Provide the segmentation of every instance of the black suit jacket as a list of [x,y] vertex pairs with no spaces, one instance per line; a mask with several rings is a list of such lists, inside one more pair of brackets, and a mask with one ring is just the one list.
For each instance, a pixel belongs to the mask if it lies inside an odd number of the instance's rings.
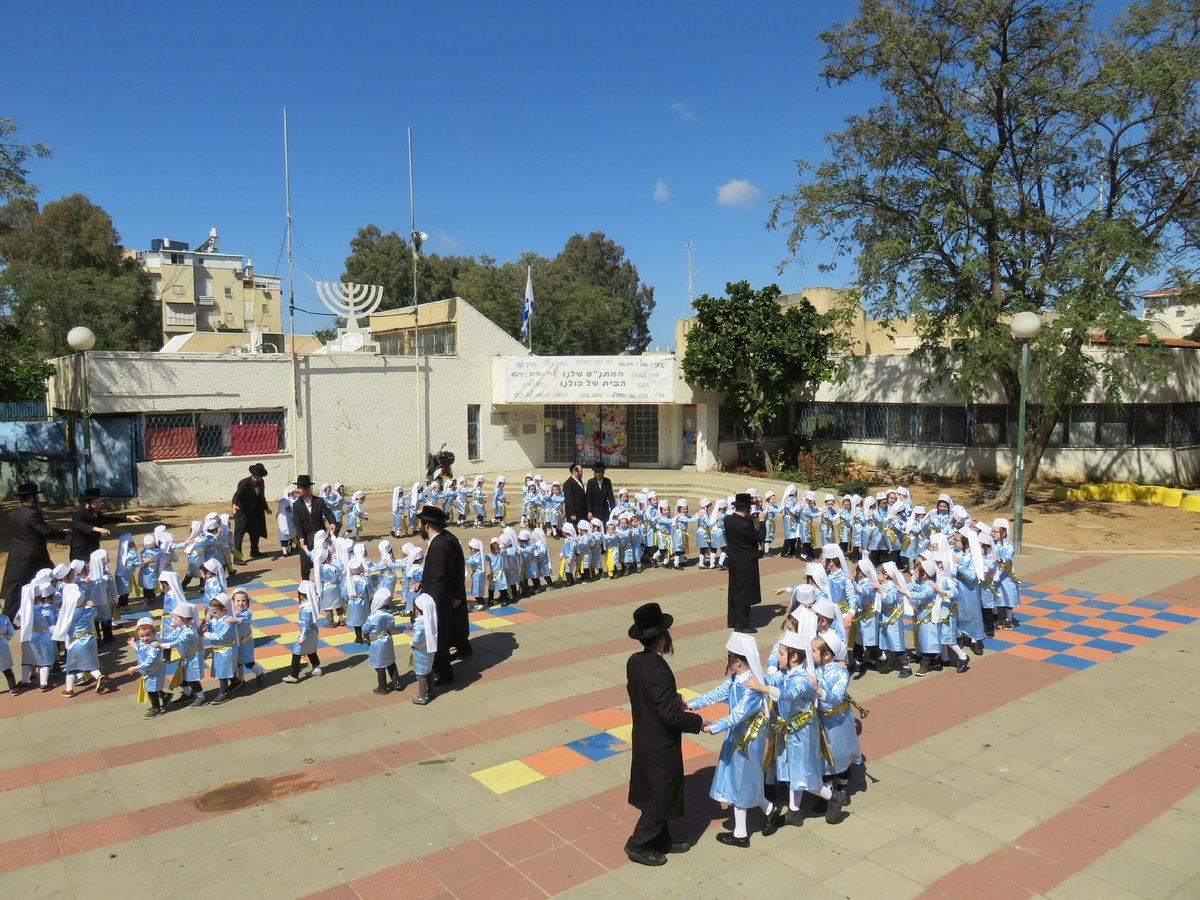
[[704,722],[701,715],[682,709],[673,673],[666,660],[652,650],[644,650],[630,656],[627,662],[627,686],[633,720],[631,766],[628,802],[636,808],[651,812],[654,817],[663,820],[682,817],[683,813],[683,769],[681,733],[699,733]]
[[439,629],[448,632],[449,617],[443,615],[443,610],[453,609],[453,600],[466,601],[465,578],[465,562],[461,544],[455,536],[447,531],[443,531],[430,540],[426,553],[421,584],[422,592],[429,594],[438,605]]
[[249,476],[239,481],[231,502],[239,508],[235,516],[235,521],[245,533],[255,537],[263,537],[267,536],[266,515],[268,504],[266,497],[265,482],[256,490]]
[[94,512],[84,507],[80,507],[73,516],[70,543],[70,559],[88,561],[92,552],[100,548],[101,536],[94,531],[94,527],[105,527],[126,522],[125,516],[112,516]]
[[11,619],[19,603],[21,588],[30,581],[39,569],[53,567],[47,546],[48,539],[64,540],[68,534],[66,530],[51,526],[46,523],[40,508],[21,505],[11,511],[8,518],[9,538],[9,553],[0,594],[6,601],[4,605],[5,612]]
[[615,499],[611,479],[604,477],[592,477],[588,482],[586,488],[586,495],[587,509],[595,519],[603,523],[607,521],[610,514],[615,505]]
[[758,560],[760,556],[759,533],[755,520],[734,514],[724,517],[724,525],[728,559],[729,583],[728,603],[732,606],[745,606],[756,605],[761,602],[761,592]]
[[311,551],[315,532],[323,529],[332,531],[336,524],[334,517],[320,496],[313,496],[311,513],[306,507],[304,500],[298,498],[292,507],[297,535],[307,548]]
[[582,483],[577,481],[570,476],[563,485],[565,521],[576,522],[587,518],[588,508],[586,491]]

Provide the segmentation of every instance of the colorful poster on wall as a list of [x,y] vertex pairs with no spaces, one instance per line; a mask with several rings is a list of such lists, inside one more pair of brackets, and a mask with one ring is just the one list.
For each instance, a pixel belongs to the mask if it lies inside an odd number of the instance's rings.
[[600,444],[600,452],[607,465],[618,467],[624,467],[628,465],[627,450],[627,434],[626,407],[622,405],[601,405],[600,410],[601,427]]
[[576,460],[586,467],[600,459],[600,407],[593,405],[576,405]]

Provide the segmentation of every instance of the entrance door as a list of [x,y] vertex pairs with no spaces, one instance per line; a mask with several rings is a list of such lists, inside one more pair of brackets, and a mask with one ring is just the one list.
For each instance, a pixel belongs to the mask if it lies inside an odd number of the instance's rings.
[[[90,421],[90,433],[93,476],[93,485],[99,488],[107,497],[136,497],[136,468],[134,448],[134,419],[130,417],[92,417]],[[84,486],[84,473],[82,469],[82,453],[80,453],[80,470],[78,474],[78,481],[81,491]],[[82,435],[79,439],[82,448]]]

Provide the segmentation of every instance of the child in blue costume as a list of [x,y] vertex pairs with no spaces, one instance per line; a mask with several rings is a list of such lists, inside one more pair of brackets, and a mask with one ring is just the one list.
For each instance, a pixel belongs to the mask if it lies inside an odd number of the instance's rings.
[[491,499],[492,507],[492,515],[491,524],[503,524],[507,519],[507,501],[504,488],[506,481],[506,475],[498,475]]
[[496,601],[495,592],[499,592],[501,604],[506,603],[510,589],[505,564],[506,557],[503,548],[502,539],[499,535],[490,539],[489,550],[485,560],[485,575],[487,586],[487,596],[485,607],[490,607]]
[[[931,558],[938,568],[936,579],[939,589],[934,601],[931,618],[937,632],[937,638],[940,648],[940,659],[943,663],[949,662],[951,654],[957,659],[956,670],[958,674],[965,673],[969,668],[968,656],[959,643],[959,631],[957,619],[957,591],[958,583],[953,574],[954,560],[953,554],[944,546],[940,546],[932,554]],[[944,545],[946,541],[945,535],[939,535],[939,544]]]
[[233,616],[237,623],[238,635],[238,663],[240,670],[239,683],[247,681],[252,674],[255,678],[257,686],[262,686],[265,668],[256,662],[254,657],[253,616],[248,593],[244,590],[237,590],[232,594]]
[[517,553],[522,591],[522,596],[528,596],[534,593],[541,593],[541,588],[539,583],[536,553],[532,543],[532,531],[523,528],[518,535]]
[[657,514],[654,520],[655,534],[655,552],[652,560],[655,566],[669,558],[671,543],[670,539],[673,521],[668,500],[663,500],[658,503]]
[[153,534],[147,534],[142,537],[142,549],[139,554],[139,566],[136,576],[143,598],[145,610],[153,609],[155,605],[159,571],[163,568],[162,559],[166,551],[160,548],[158,542]]
[[411,546],[406,559],[406,578],[403,595],[404,599],[404,610],[410,617],[414,614],[416,597],[421,593],[421,586],[423,579],[423,560],[424,550],[418,546]]
[[781,511],[781,507],[777,502],[776,493],[772,490],[767,490],[763,496],[762,513],[762,520],[764,528],[764,538],[763,542],[764,556],[771,556],[772,546],[776,539],[778,517]]
[[14,626],[6,615],[0,612],[0,669],[3,673],[11,695],[15,696],[19,693],[18,684],[13,669],[14,663],[9,641],[16,633]]
[[733,806],[734,828],[732,834],[723,831],[717,835],[718,842],[742,848],[749,847],[747,820],[748,809],[759,806],[770,816],[774,807],[765,799],[763,761],[770,732],[769,711],[763,697],[746,686],[751,677],[761,682],[764,678],[760,653],[751,635],[733,632],[726,643],[726,679],[716,688],[689,701],[688,710],[695,711],[721,702],[728,703],[728,714],[719,720],[704,723],[702,731],[712,734],[726,733],[717,764],[710,793],[713,800]]
[[319,622],[319,601],[316,588],[312,581],[307,580],[300,582],[298,590],[299,613],[298,620],[299,633],[293,646],[290,672],[282,680],[286,683],[294,684],[299,683],[301,658],[306,656],[311,666],[311,675],[317,677],[323,675],[318,654]]
[[219,593],[209,603],[209,617],[202,635],[204,646],[211,649],[211,675],[219,680],[220,688],[211,702],[216,705],[226,702],[232,685],[237,681],[238,661],[238,622],[232,615],[231,602],[226,593]]
[[977,531],[983,565],[983,573],[979,581],[979,592],[985,637],[990,638],[994,637],[997,618],[996,606],[999,599],[999,591],[995,583],[995,577],[997,573],[997,560],[994,554],[994,541],[991,535],[991,529],[981,522],[972,523],[971,529]]
[[980,574],[985,568],[980,545],[975,531],[967,526],[950,533],[953,550],[953,573],[957,580],[957,613],[960,642],[969,643],[974,655],[983,655],[984,628],[980,592]]
[[537,566],[537,577],[541,579],[546,589],[554,586],[547,539],[544,530],[536,527],[532,532],[532,541],[534,549],[534,555]]
[[882,591],[880,613],[880,647],[884,654],[884,667],[881,672],[898,669],[900,679],[912,676],[904,635],[905,629],[905,602],[907,598],[908,588],[896,564],[890,561],[883,564],[881,574]]
[[[715,567],[725,571],[727,558],[724,520],[727,514],[728,498],[720,498],[715,502],[713,511],[709,518],[710,541],[713,554],[715,558]],[[711,569],[714,565],[710,565]]]
[[913,561],[928,547],[929,537],[929,524],[924,507],[918,505],[913,508],[911,517],[905,522],[903,529],[901,552],[902,567],[906,570],[913,571]]
[[561,530],[564,520],[565,496],[562,491],[560,482],[555,481],[550,484],[550,492],[544,499],[544,510],[545,526],[551,536],[561,537]]
[[156,636],[153,619],[149,617],[142,617],[137,622],[134,637],[129,638],[128,643],[134,649],[136,656],[136,663],[125,671],[127,675],[140,675],[142,679],[142,687],[151,708],[143,715],[145,719],[155,718],[165,713],[163,699],[165,686],[163,652],[155,643]]
[[438,647],[438,625],[436,605],[432,597],[423,593],[416,598],[416,617],[414,621],[411,647],[413,671],[417,678],[418,688],[418,696],[411,701],[416,705],[427,705],[433,698],[433,680],[431,676],[433,659]]
[[937,566],[931,559],[923,558],[914,562],[915,576],[908,589],[909,600],[914,612],[913,625],[916,646],[920,657],[920,664],[915,674],[922,677],[934,671],[941,671],[943,667],[940,657],[941,649],[938,626],[934,619],[934,606],[940,594],[944,597],[950,592],[939,584]]
[[203,594],[203,599],[206,606],[215,596],[226,592],[227,578],[224,568],[218,559],[213,558],[207,560],[202,564],[200,574],[202,578]]
[[1012,570],[1015,556],[1015,546],[1009,538],[1009,521],[1004,518],[997,518],[992,522],[991,533],[994,543],[993,552],[996,562],[996,567],[992,581],[997,592],[995,604],[999,627],[1006,629],[1019,627],[1020,623],[1015,614],[1015,609],[1020,606],[1019,584]]
[[843,495],[841,502],[841,507],[838,512],[835,530],[835,539],[840,546],[846,558],[852,559],[852,552],[858,546],[854,541],[854,497],[850,495]]
[[948,536],[952,530],[951,519],[952,497],[944,493],[939,495],[935,510],[927,514],[931,533],[939,533]]
[[574,577],[577,565],[577,543],[576,530],[573,524],[565,521],[562,526],[563,542],[560,552],[560,558],[558,580],[560,586],[564,581],[569,585],[574,585],[575,581]]
[[816,491],[809,490],[804,493],[802,501],[799,507],[798,523],[799,537],[799,553],[806,559],[812,559],[815,549],[821,545],[820,528],[821,509],[816,504]]
[[711,526],[712,500],[706,497],[701,499],[698,508],[695,533],[698,556],[698,567],[702,569],[715,567],[715,554],[711,548]]
[[835,496],[831,494],[825,494],[819,518],[820,542],[821,546],[831,543],[835,543],[836,529],[838,518],[838,513]]
[[369,645],[368,658],[369,665],[375,670],[377,678],[377,687],[372,690],[377,694],[385,694],[392,690],[400,690],[401,686],[396,659],[393,633],[397,630],[396,620],[390,609],[391,594],[382,587],[375,591],[371,605],[371,611],[363,626],[363,632]]
[[172,626],[157,642],[160,649],[172,652],[178,659],[175,680],[183,684],[182,694],[177,702],[184,704],[190,699],[192,709],[208,704],[202,685],[205,675],[205,664],[203,650],[196,626],[197,612],[192,603],[178,602],[172,611]]
[[367,571],[367,563],[362,557],[356,556],[349,561],[349,595],[347,599],[345,623],[354,630],[354,644],[367,644],[362,628],[369,613],[370,582]]
[[408,532],[408,502],[406,492],[403,486],[398,484],[393,487],[391,508],[392,512],[392,522],[391,535],[396,538]]
[[74,697],[74,686],[78,676],[89,674],[94,678],[96,691],[100,693],[104,680],[98,664],[98,644],[94,628],[97,617],[97,612],[91,600],[85,597],[79,585],[67,582],[63,588],[63,601],[53,635],[54,640],[66,642],[66,685],[61,694],[66,697]]
[[370,519],[363,507],[365,500],[365,492],[357,489],[352,496],[349,506],[347,529],[347,537],[357,540],[364,522]]
[[670,539],[673,556],[673,562],[668,562],[668,566],[673,565],[677,570],[681,570],[685,564],[685,559],[689,550],[689,538],[688,529],[690,524],[695,521],[697,517],[689,515],[689,506],[686,498],[678,498],[676,505],[676,512],[671,523]]
[[591,570],[591,548],[592,526],[590,521],[581,518],[576,526],[575,554],[576,558],[576,572],[582,580],[588,580]]
[[486,563],[482,540],[473,537],[468,543],[468,547],[472,552],[465,560],[467,585],[465,589],[474,602],[473,611],[479,611],[487,608],[485,589],[486,577],[485,573]]
[[[849,672],[835,661],[844,648],[842,640],[835,634],[825,633],[813,639],[811,649],[817,682],[816,691],[818,711],[828,756],[823,758],[824,785],[828,786],[832,781],[832,795],[840,800],[839,807],[849,802],[847,791],[851,766],[861,764],[862,756],[853,709],[848,694]],[[833,823],[837,821],[838,810],[833,813]]]
[[869,669],[881,670],[883,666],[882,654],[879,646],[880,612],[882,605],[879,577],[868,557],[865,556],[856,563],[859,576],[853,585],[857,598],[858,611],[854,621],[855,633],[854,663],[856,679],[862,678]]
[[457,495],[454,506],[459,526],[466,527],[471,527],[474,522],[474,518],[473,513],[470,517],[470,522],[468,522],[468,513],[473,495],[473,488],[468,486],[465,478],[459,483]]
[[783,548],[781,552],[781,556],[790,558],[796,556],[796,547],[800,532],[800,509],[798,503],[797,488],[795,484],[789,484],[785,490],[781,504],[781,520],[783,536]]
[[53,604],[55,593],[54,585],[49,582],[26,584],[22,589],[20,611],[19,615],[22,663],[24,681],[31,684],[36,670],[41,691],[50,691],[49,679],[51,668],[55,664],[56,651],[52,636],[57,619],[57,612]]
[[87,599],[91,601],[97,612],[96,626],[97,638],[106,644],[113,640],[113,611],[118,597],[115,581],[108,569],[108,552],[102,548],[92,552],[89,558],[89,573],[86,585],[80,585]]
[[387,589],[390,599],[395,593],[397,578],[397,564],[393,554],[390,542],[384,538],[377,543],[380,555],[379,561],[370,566],[370,574],[372,586],[372,593],[379,588]]
[[630,514],[629,525],[629,543],[626,553],[626,567],[633,572],[640,572],[642,567],[644,547],[643,539],[644,531],[639,515],[635,512]]
[[139,555],[133,541],[133,535],[127,532],[119,535],[116,559],[116,566],[113,577],[117,595],[117,605],[120,610],[127,606],[130,592],[136,587],[135,575],[138,564]]
[[486,514],[487,495],[484,487],[486,478],[482,475],[475,475],[472,485],[469,489],[464,486],[467,496],[467,505],[471,527],[483,527]]
[[616,521],[610,519],[607,523],[602,537],[603,569],[609,579],[615,578],[621,562],[620,540]]

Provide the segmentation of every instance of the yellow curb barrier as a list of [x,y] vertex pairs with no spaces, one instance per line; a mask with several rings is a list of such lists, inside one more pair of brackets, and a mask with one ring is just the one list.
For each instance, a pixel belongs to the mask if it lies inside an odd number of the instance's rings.
[[1086,484],[1075,487],[1057,486],[1053,492],[1053,500],[1117,502],[1137,502],[1154,504],[1191,511],[1200,512],[1200,494],[1187,494],[1181,489],[1155,485],[1140,485],[1129,483],[1118,482],[1114,483]]

